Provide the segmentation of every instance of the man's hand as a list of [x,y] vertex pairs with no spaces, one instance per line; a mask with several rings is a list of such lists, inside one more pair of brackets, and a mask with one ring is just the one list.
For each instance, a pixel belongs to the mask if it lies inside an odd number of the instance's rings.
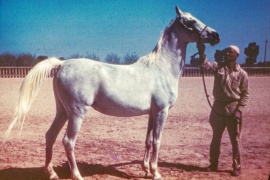
[[238,110],[236,110],[234,114],[234,117],[237,119],[241,119],[242,117],[242,113]]
[[238,110],[237,109],[234,113],[234,118],[236,125],[236,135],[239,135],[241,133],[242,121],[242,112]]
[[242,118],[242,112],[238,110],[237,109],[234,113],[234,118],[237,124],[241,124]]

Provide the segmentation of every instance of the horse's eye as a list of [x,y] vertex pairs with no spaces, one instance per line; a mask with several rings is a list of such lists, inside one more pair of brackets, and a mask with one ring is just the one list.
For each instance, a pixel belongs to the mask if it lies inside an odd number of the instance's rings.
[[197,22],[194,20],[189,20],[191,21],[187,21],[186,24],[186,25],[190,27],[191,26]]

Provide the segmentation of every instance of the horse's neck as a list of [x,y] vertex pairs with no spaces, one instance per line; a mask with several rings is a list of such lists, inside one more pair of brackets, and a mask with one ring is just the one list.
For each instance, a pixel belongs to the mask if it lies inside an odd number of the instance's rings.
[[184,69],[186,53],[187,43],[183,41],[180,37],[176,38],[176,33],[173,27],[173,25],[166,30],[161,38],[162,38],[159,43],[159,47],[154,50],[156,54],[157,60],[156,60],[159,65],[163,67],[167,67],[176,78],[180,78],[182,74]]

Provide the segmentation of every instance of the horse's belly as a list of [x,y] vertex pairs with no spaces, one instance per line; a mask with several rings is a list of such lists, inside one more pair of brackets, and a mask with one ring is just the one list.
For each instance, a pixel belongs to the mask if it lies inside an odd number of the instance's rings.
[[94,109],[104,114],[112,116],[125,117],[136,116],[145,114],[149,114],[150,108],[150,103],[146,102],[147,101],[142,102],[136,101],[138,102],[132,102],[132,100],[128,102],[118,101],[116,101],[112,99],[100,99],[96,101],[95,101],[92,106]]

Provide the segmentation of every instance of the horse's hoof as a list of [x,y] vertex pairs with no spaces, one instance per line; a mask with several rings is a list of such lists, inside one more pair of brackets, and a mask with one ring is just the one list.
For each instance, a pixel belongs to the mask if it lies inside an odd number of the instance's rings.
[[162,179],[164,178],[160,177],[155,178],[154,176],[153,180],[164,180]]
[[51,175],[50,175],[49,179],[52,180],[60,180],[60,179],[56,173],[55,173]]
[[85,180],[80,176],[76,176],[78,177],[73,177],[72,180]]
[[159,174],[155,176],[154,175],[153,180],[163,180],[160,174]]
[[146,178],[152,178],[153,176],[150,172],[146,172],[145,177]]

